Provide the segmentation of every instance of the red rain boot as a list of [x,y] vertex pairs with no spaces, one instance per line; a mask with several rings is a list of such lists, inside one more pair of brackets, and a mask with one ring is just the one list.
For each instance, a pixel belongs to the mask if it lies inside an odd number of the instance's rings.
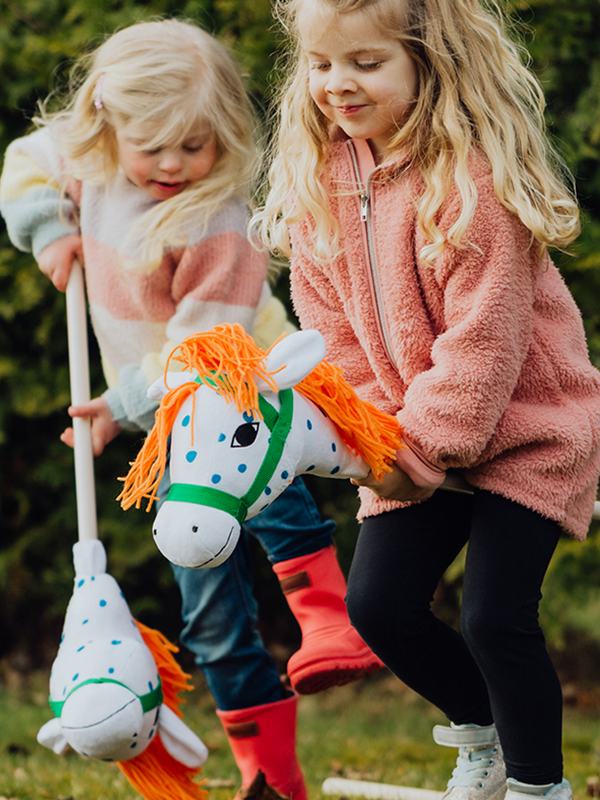
[[235,760],[242,776],[242,789],[248,788],[256,776],[259,769],[264,773],[267,783],[286,797],[295,800],[307,800],[307,794],[302,773],[296,755],[296,718],[297,696],[294,695],[281,701],[248,708],[230,711],[216,710],[228,737]]
[[384,665],[371,651],[350,623],[345,602],[346,584],[335,554],[335,550],[332,546],[316,552],[274,564],[273,568],[278,577],[289,606],[299,624],[302,634],[301,648],[288,660],[287,671],[290,682],[295,691],[301,694],[311,694],[356,680]]

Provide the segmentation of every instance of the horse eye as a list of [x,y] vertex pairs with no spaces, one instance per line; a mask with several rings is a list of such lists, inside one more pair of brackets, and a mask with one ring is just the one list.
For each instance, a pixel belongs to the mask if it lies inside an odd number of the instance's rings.
[[234,433],[232,438],[231,447],[247,447],[253,444],[258,434],[260,423],[256,422],[252,422],[250,423],[245,423],[239,426]]

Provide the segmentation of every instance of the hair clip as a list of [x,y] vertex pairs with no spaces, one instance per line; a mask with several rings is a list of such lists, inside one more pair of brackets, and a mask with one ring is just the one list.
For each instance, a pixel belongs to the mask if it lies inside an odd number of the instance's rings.
[[105,77],[105,73],[102,73],[97,81],[96,86],[94,92],[94,105],[97,111],[100,111],[103,107],[102,93],[103,85]]

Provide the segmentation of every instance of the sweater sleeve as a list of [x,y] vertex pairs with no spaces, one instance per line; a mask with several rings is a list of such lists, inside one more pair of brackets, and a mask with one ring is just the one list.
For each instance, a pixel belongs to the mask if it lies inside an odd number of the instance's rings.
[[[469,245],[460,249],[449,246],[436,267],[436,278],[443,291],[445,327],[435,341],[431,352],[432,366],[414,378],[405,395],[405,405],[397,415],[400,423],[410,438],[419,443],[428,459],[443,467],[471,467],[483,460],[485,451],[515,391],[531,343],[533,324],[533,300],[536,272],[540,267],[529,233],[516,217],[496,201],[490,181],[480,188],[477,208],[468,233]],[[447,229],[456,217],[456,208],[450,206],[440,219],[440,228]]]
[[6,152],[0,184],[0,211],[5,220],[10,240],[18,249],[32,253],[37,258],[44,248],[57,239],[77,231],[75,220],[76,207],[69,197],[61,197],[61,163],[48,129],[42,129],[11,143]]

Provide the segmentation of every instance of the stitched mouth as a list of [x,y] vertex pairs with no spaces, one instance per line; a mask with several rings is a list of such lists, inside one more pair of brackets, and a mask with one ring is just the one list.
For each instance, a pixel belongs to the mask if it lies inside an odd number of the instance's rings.
[[203,563],[191,568],[195,569],[199,569],[204,567],[212,562],[218,558],[221,553],[225,550],[230,541],[233,534],[234,526],[232,526],[226,540],[224,544],[216,554],[212,557]]
[[74,726],[70,726],[62,725],[63,730],[70,730],[74,731],[78,730],[82,730],[94,727],[101,724],[107,720],[115,716],[120,713],[126,708],[133,703],[137,701],[136,696],[126,703],[121,707],[113,712],[102,719],[87,725]]

